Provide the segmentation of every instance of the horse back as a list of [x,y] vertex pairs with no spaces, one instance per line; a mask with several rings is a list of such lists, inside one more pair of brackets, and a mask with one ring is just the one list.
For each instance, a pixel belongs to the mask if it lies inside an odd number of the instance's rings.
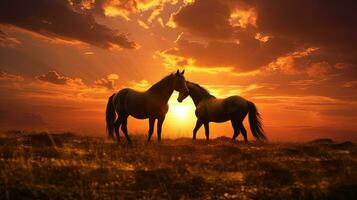
[[152,116],[157,117],[163,116],[167,113],[168,109],[168,107],[167,103],[164,105],[159,104],[157,100],[158,99],[154,96],[147,92],[142,92],[134,90],[129,88],[126,88],[119,91],[116,96],[117,96],[117,105],[119,105],[118,109],[117,109],[119,113],[125,113],[139,119],[143,119],[148,118]]
[[215,121],[214,119],[218,118],[222,118],[219,116],[222,114],[220,114],[222,110],[221,107],[222,103],[221,105],[222,100],[221,99],[211,98],[213,99],[208,99],[204,100],[197,105],[195,112],[196,117],[205,121]]
[[233,112],[237,110],[237,109],[242,110],[247,109],[248,106],[247,101],[247,100],[242,97],[235,95],[237,96],[231,96],[226,98],[222,100],[222,103],[224,107],[227,111],[233,111]]
[[201,118],[208,121],[218,122],[222,122],[230,120],[232,117],[232,115],[236,117],[244,117],[248,112],[248,106],[247,101],[243,98],[239,96],[230,96],[230,97],[223,99],[214,98],[206,100],[202,102],[197,106],[196,111],[195,113],[198,118]]
[[[129,88],[124,88],[117,92],[113,99],[115,105],[117,105],[117,107],[121,109],[125,108],[127,103],[128,99],[135,99],[135,97],[140,97],[142,92],[137,91]],[[140,99],[142,99],[141,97]]]

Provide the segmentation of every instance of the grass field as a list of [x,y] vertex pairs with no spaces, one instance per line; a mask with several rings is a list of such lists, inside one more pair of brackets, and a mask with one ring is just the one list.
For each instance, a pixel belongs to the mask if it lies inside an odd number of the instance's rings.
[[227,138],[218,138],[208,142],[202,140],[194,141],[186,139],[163,140],[160,144],[156,141],[146,144],[144,135],[133,137],[134,144],[130,146],[124,141],[120,144],[110,142],[102,138],[78,136],[70,133],[57,134],[22,132],[13,131],[2,134],[0,138],[0,199],[357,199],[357,147],[353,142],[336,143],[328,139],[317,140],[309,143],[270,143],[266,144],[234,142]]

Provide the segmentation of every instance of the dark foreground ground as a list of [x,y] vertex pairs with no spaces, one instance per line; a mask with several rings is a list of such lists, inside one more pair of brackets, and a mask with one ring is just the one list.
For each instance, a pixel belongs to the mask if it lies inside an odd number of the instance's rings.
[[124,142],[120,145],[109,142],[101,138],[81,137],[69,133],[59,134],[10,132],[0,135],[0,199],[357,199],[357,146],[351,142],[337,143],[327,139],[301,144],[284,143],[260,144],[256,143],[246,144],[239,142],[232,142],[227,138],[218,138],[208,143],[204,141],[198,141],[194,142],[188,139],[165,140],[159,144],[155,141],[148,145],[144,142],[146,137],[134,137],[134,146],[129,146]]

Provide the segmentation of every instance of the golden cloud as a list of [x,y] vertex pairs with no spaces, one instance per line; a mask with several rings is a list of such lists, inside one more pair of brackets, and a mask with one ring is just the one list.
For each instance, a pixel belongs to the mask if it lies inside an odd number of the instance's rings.
[[115,88],[115,81],[119,79],[119,76],[116,74],[110,74],[105,78],[99,79],[94,81],[94,87],[101,88],[105,88],[109,90],[114,90]]

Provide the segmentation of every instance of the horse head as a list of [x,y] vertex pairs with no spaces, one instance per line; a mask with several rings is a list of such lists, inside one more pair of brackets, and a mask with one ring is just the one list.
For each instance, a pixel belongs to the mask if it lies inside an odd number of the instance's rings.
[[186,86],[188,87],[188,91],[186,92],[179,93],[178,99],[177,99],[179,103],[180,101],[180,103],[190,95],[190,87],[189,89],[190,85],[189,86],[190,82],[186,81]]
[[186,95],[188,95],[189,91],[187,87],[186,82],[184,75],[184,69],[181,73],[178,69],[177,71],[174,75],[173,74],[174,78],[173,84],[174,90],[179,92],[179,96],[177,100],[180,102],[182,102],[184,98],[181,97]]

